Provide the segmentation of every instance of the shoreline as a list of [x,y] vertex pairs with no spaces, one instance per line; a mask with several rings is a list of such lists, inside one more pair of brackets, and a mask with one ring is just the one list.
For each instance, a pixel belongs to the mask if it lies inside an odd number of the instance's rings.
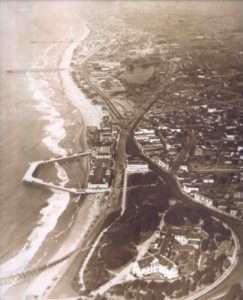
[[[95,126],[99,127],[101,119],[101,115],[100,112],[82,92],[75,84],[69,72],[70,65],[73,57],[73,52],[77,46],[77,42],[73,42],[64,49],[62,55],[59,60],[58,65],[60,69],[68,69],[59,72],[59,76],[63,94],[67,101],[78,110],[80,118],[81,127],[77,138],[84,151],[88,149],[86,134],[86,130],[87,126]],[[47,260],[55,260],[64,253],[68,253],[74,250],[82,244],[82,241],[92,225],[94,221],[99,214],[101,202],[100,197],[96,195],[97,196],[85,196],[76,213],[71,226],[65,234],[64,240],[60,241],[60,245],[56,245],[57,252],[49,256]],[[68,269],[70,262],[68,260],[45,272],[44,272],[35,278],[28,288],[28,292],[37,292],[35,289],[37,283],[41,284],[43,291],[37,290],[40,295],[47,290],[46,277],[50,278],[49,282],[56,277],[62,278],[63,270]],[[89,36],[89,30],[84,22],[84,29],[81,40],[84,40]],[[56,280],[55,285],[58,284],[58,280]],[[97,201],[93,201],[95,197]],[[47,292],[50,293],[51,289]]]
[[[31,263],[32,260],[38,252],[47,237],[49,233],[53,231],[58,222],[59,218],[67,207],[70,201],[70,197],[68,194],[64,193],[51,192],[49,196],[45,199],[36,219],[36,221],[26,237],[25,241],[16,254],[5,260],[1,263],[0,268],[1,272],[6,276],[16,272],[20,272],[27,268]],[[57,92],[48,84],[49,78],[43,78],[43,74],[39,77],[31,77],[28,71],[26,75],[28,82],[28,89],[34,102],[31,108],[40,113],[39,122],[46,121],[42,126],[42,133],[40,137],[41,143],[46,146],[48,152],[58,155],[59,154],[66,154],[66,150],[58,144],[66,137],[66,131],[63,126],[64,120],[52,101]],[[47,63],[46,57],[50,49],[53,48],[51,44],[47,49],[43,49],[39,59],[45,67]],[[57,176],[62,183],[64,178],[59,178],[58,173]]]
[[[63,90],[65,94],[71,105],[73,105],[79,112],[85,128],[92,126],[100,127],[102,116],[101,110],[89,100],[85,94],[77,87],[69,73],[69,70],[64,70],[59,73],[62,80]],[[78,43],[74,42],[65,49],[59,65],[59,69],[69,69],[73,57],[73,53]],[[84,21],[84,32],[82,36],[82,41],[86,39],[90,33],[90,31]],[[86,136],[85,141],[86,143]]]
[[[55,260],[64,253],[68,253],[81,246],[83,242],[84,237],[89,230],[95,220],[99,215],[102,198],[98,195],[94,196],[85,196],[85,198],[81,204],[68,231],[64,240],[60,242],[60,246],[58,245],[56,254],[49,256],[49,260]],[[88,149],[86,135],[86,130],[87,126],[95,126],[99,127],[102,116],[98,107],[92,104],[75,84],[67,69],[59,73],[63,92],[69,102],[79,111],[81,126],[82,127],[80,132],[82,139],[79,138],[79,143],[84,147],[83,151]],[[52,289],[48,290],[48,295],[58,284],[58,280],[62,278],[64,271],[68,269],[72,259],[70,259],[43,273],[36,277],[30,284],[27,289],[28,293],[38,292],[39,295],[43,295],[43,293],[47,292],[47,287],[53,278],[59,278],[54,283]],[[78,44],[74,42],[64,49],[62,57],[60,58],[59,67],[68,69],[73,57],[73,52]],[[82,41],[88,36],[89,32],[85,24],[85,28]],[[36,285],[43,287],[36,292]],[[46,283],[46,278],[50,278],[49,283]]]
[[[71,105],[78,110],[79,116],[80,127],[77,134],[76,133],[74,142],[79,143],[83,150],[88,148],[86,136],[86,130],[87,126],[99,126],[101,119],[101,112],[98,107],[92,104],[74,83],[68,70],[60,71],[58,75],[60,81],[61,89],[63,95]],[[98,203],[94,201],[89,201],[85,205],[81,204],[75,215],[71,225],[65,235],[65,240],[61,239],[57,248],[62,249],[62,253],[69,250],[82,242],[83,237],[88,230],[95,219],[99,214],[100,209]],[[50,253],[41,256],[40,250],[43,245],[54,232],[58,226],[59,220],[73,200],[70,198],[66,207],[56,221],[55,228],[47,233],[46,237],[41,243],[31,260],[24,268],[28,268],[30,264],[31,266],[33,261],[38,261],[37,259],[39,256],[39,261],[43,259],[45,261],[57,256],[56,254],[60,253],[59,251],[53,255],[50,255],[54,253],[49,248]],[[73,52],[78,43],[74,42],[62,50],[58,64],[59,68],[69,68],[73,57]],[[26,291],[35,287],[35,283],[40,280],[44,286],[46,286],[44,278],[47,274],[43,272],[29,283]],[[14,292],[15,288],[12,284],[7,286],[2,290],[3,294],[2,295],[10,293],[16,297],[17,293]],[[82,40],[88,37],[89,31],[85,23],[84,24],[84,30],[82,33]],[[68,150],[62,144],[64,141],[66,134],[57,142],[64,151]],[[23,289],[25,285],[20,283],[16,287],[16,291],[26,293]],[[82,223],[79,227],[79,231],[75,230],[80,220],[77,216],[80,213],[83,217]],[[50,206],[49,198],[53,197],[55,193],[46,200],[45,210]],[[92,212],[86,220],[84,211],[82,210]],[[52,277],[54,271],[50,270],[48,274]],[[49,125],[49,124],[43,126],[43,132],[46,132],[45,127]],[[53,269],[58,269],[64,264],[61,264]],[[32,229],[32,233],[35,230],[36,226]],[[15,256],[11,259],[15,262]],[[96,208],[93,214],[94,207],[94,203]],[[72,235],[73,230],[77,233]],[[65,122],[63,121],[63,127],[65,127]],[[71,239],[71,243],[67,240]],[[7,261],[2,264],[8,263]]]

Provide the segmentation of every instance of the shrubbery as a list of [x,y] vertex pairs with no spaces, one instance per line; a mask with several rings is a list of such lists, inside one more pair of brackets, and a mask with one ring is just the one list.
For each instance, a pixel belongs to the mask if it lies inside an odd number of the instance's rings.
[[160,220],[159,213],[168,208],[168,204],[169,196],[163,184],[159,182],[156,186],[137,189],[129,191],[127,197],[127,207],[123,215],[115,221],[104,236],[104,241],[105,245],[100,252],[100,257],[108,268],[113,269],[119,268],[129,262],[136,254],[136,249],[134,245],[138,244],[145,238],[149,237],[155,230],[159,224]]
[[188,207],[180,204],[177,204],[169,210],[165,217],[165,222],[170,225],[178,226],[182,226],[186,224],[188,222],[192,224],[198,224],[198,223],[200,219],[200,213],[197,209]]
[[[149,282],[141,280],[135,280],[129,283],[119,284],[113,287],[111,291],[112,294],[124,296],[127,295],[127,291],[129,291],[129,299],[150,300],[150,299],[155,300],[160,300],[165,299],[165,295],[170,298],[174,293],[182,295],[187,295],[189,291],[190,281],[183,277],[181,280],[177,280],[173,282],[166,282],[168,281],[161,282],[151,281]],[[138,293],[139,290],[142,293]]]
[[135,174],[129,175],[128,180],[128,186],[140,186],[144,185],[153,184],[155,183],[157,179],[157,175],[154,174],[156,173],[150,172],[149,173],[143,174]]
[[104,268],[104,263],[98,256],[98,254],[96,250],[93,255],[93,259],[89,261],[89,267],[85,269],[84,277],[84,281],[85,285],[87,291],[98,288],[100,286],[109,280],[110,276],[108,271]]
[[112,244],[108,244],[103,247],[101,251],[101,256],[107,268],[111,269],[115,269],[120,267],[124,265],[130,261],[133,257],[133,255],[132,251],[127,249],[124,247],[120,247],[113,243]]
[[237,284],[232,285],[229,291],[224,297],[223,299],[226,300],[242,300],[243,298],[243,291],[240,284],[237,283]]

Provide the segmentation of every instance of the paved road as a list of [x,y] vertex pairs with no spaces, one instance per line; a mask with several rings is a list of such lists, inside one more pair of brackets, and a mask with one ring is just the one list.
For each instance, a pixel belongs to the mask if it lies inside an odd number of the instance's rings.
[[189,135],[188,135],[186,143],[180,152],[177,158],[173,163],[171,170],[171,171],[174,175],[178,170],[181,164],[185,159],[187,155],[188,155],[191,148],[193,144],[195,144],[194,130],[189,130]]
[[[205,298],[205,295],[210,292],[214,289],[218,287],[220,284],[221,283],[226,280],[227,277],[229,276],[236,266],[238,262],[237,252],[239,248],[238,239],[234,232],[233,231],[233,235],[234,241],[236,245],[233,255],[232,262],[231,266],[227,269],[225,273],[221,276],[212,284],[188,297],[186,297],[186,300],[194,300],[198,299],[202,297]],[[209,296],[210,295],[206,296],[209,297]],[[211,300],[211,297],[210,298]]]
[[[172,68],[171,73],[165,83],[163,88],[157,96],[150,100],[141,107],[136,116],[130,124],[125,128],[121,130],[120,135],[117,154],[115,170],[116,176],[113,184],[113,188],[114,192],[113,196],[109,199],[110,211],[117,209],[120,204],[118,193],[120,189],[121,180],[125,162],[125,146],[127,138],[133,131],[138,125],[144,115],[148,110],[159,98],[165,94],[167,89],[171,84],[171,78],[175,72],[175,68]],[[220,219],[228,224],[238,236],[241,249],[243,246],[243,222],[221,214],[220,212],[212,211],[208,208],[198,203],[193,202],[191,198],[184,193],[181,188],[176,179],[176,177],[169,173],[164,171],[154,163],[149,160],[150,168],[156,173],[164,179],[168,187],[173,193],[175,197],[180,199],[191,206],[198,207],[202,210],[210,211],[210,214]],[[238,258],[236,267],[232,272],[225,280],[224,277],[222,281],[219,285],[217,282],[217,287],[213,288],[213,291],[218,288],[224,288],[227,284],[232,282],[239,277],[239,272],[242,272],[243,264],[243,257],[242,252]],[[212,293],[212,291],[208,292],[205,296],[205,289],[203,292],[203,298],[197,296],[198,299],[211,299],[210,293]],[[92,84],[89,82],[92,87],[94,88]],[[109,105],[110,101],[106,103]],[[117,116],[115,112],[116,118]]]
[[[162,169],[155,163],[151,160],[144,156],[143,157],[149,164],[150,169],[164,179],[167,186],[171,191],[176,198],[181,200],[192,207],[198,208],[202,211],[208,212],[213,216],[221,220],[230,226],[237,236],[239,241],[240,248],[243,249],[243,221],[230,216],[231,215],[225,215],[217,211],[211,210],[210,208],[206,207],[199,203],[193,201],[190,196],[185,194],[174,175]],[[234,269],[231,273],[211,290],[207,292],[207,290],[195,299],[205,300],[206,299],[212,299],[211,297],[219,291],[223,291],[225,288],[229,288],[233,283],[239,282],[240,279],[243,285],[243,252],[241,251],[238,256],[238,258]]]
[[127,187],[128,176],[127,169],[125,169],[125,171],[123,183],[122,199],[121,204],[121,215],[123,215],[126,209],[126,205],[127,191],[128,188]]

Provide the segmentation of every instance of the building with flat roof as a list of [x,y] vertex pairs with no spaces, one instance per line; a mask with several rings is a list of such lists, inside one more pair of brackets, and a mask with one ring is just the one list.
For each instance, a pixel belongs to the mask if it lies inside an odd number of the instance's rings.
[[88,181],[88,183],[87,187],[92,189],[109,188],[109,186],[111,175],[111,170],[106,167],[96,167],[92,169],[91,169]]
[[100,146],[96,148],[96,153],[94,155],[95,158],[102,159],[110,159],[112,156],[112,149],[111,145],[106,145],[108,146]]
[[145,162],[138,159],[133,159],[135,160],[129,160],[128,164],[127,165],[127,172],[130,173],[145,173],[149,172],[149,170],[148,163]]

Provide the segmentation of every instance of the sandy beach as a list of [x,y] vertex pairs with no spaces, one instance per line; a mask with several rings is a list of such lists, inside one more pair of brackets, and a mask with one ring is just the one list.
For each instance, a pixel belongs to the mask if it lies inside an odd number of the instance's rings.
[[[26,243],[19,253],[15,256],[1,265],[1,273],[5,276],[22,271],[26,268],[44,264],[57,259],[72,251],[77,247],[82,245],[82,239],[89,229],[91,225],[99,214],[99,208],[102,197],[98,196],[91,196],[85,197],[84,201],[79,208],[69,209],[70,220],[66,222],[67,227],[59,231],[59,221],[66,210],[71,206],[69,193],[54,193],[51,197],[47,199],[47,206],[42,209],[40,213],[41,217],[36,228],[34,228]],[[55,98],[56,92],[44,78],[41,82],[37,82],[29,75],[30,87],[33,91],[33,96],[35,108],[43,114],[42,119],[47,123],[44,127],[44,136],[41,141],[55,156],[66,155],[67,151],[62,143],[66,136],[65,124],[65,120],[58,109],[42,91],[37,89],[37,84],[41,83],[42,87],[49,88],[50,95]],[[86,126],[99,126],[101,119],[101,110],[97,106],[93,105],[77,87],[72,80],[68,70],[60,72],[63,93],[70,103],[77,108],[80,114],[82,129],[82,136],[84,140]],[[53,268],[44,272],[29,282],[6,286],[1,289],[1,297],[12,297],[12,299],[24,299],[29,294],[35,294],[40,296],[46,293],[48,287],[50,282],[59,275],[60,276],[68,266],[68,260]],[[65,48],[61,59],[59,67],[68,69],[71,61],[73,52],[78,43],[72,43]],[[68,181],[67,175],[64,170],[60,165],[56,165],[57,176],[61,185],[65,185]],[[46,60],[48,57],[48,52],[54,48],[50,45],[43,53],[41,59],[43,69],[46,65]],[[55,244],[53,249],[44,250],[44,245],[51,239],[55,239]],[[86,38],[89,33],[87,26],[83,22],[83,28],[80,40]],[[84,149],[87,147],[85,140],[81,142]]]
[[[73,81],[68,71],[65,70],[60,72],[62,78],[62,82],[65,93],[70,102],[77,108],[81,115],[82,120],[84,121],[85,127],[92,126],[100,127],[102,117],[101,108],[98,106],[91,103]],[[60,69],[69,69],[72,58],[74,49],[77,47],[77,43],[72,43],[65,51],[60,64]],[[83,33],[80,39],[84,39],[89,35],[89,30],[84,21],[83,24]]]
[[[102,200],[102,195],[90,195],[85,197],[84,201],[82,204],[70,231],[68,234],[66,239],[57,252],[50,260],[54,261],[63,256],[82,246],[82,241],[85,235],[89,230],[91,226],[100,213],[100,207]],[[84,126],[84,128],[88,126],[95,126],[99,127],[102,118],[100,110],[88,100],[86,98],[82,92],[74,83],[68,71],[62,71],[61,74],[63,87],[66,95],[71,103],[79,110]],[[25,297],[28,294],[35,294],[47,296],[47,288],[50,282],[55,278],[55,284],[69,266],[70,262],[68,260],[64,262],[38,276],[30,286],[25,293]],[[69,68],[72,58],[73,52],[77,45],[77,43],[72,43],[65,51],[60,64],[60,68]],[[82,38],[83,40],[89,34],[89,30],[84,22],[84,28]],[[48,294],[50,293],[50,289],[48,289]],[[47,281],[46,278],[50,278]]]

